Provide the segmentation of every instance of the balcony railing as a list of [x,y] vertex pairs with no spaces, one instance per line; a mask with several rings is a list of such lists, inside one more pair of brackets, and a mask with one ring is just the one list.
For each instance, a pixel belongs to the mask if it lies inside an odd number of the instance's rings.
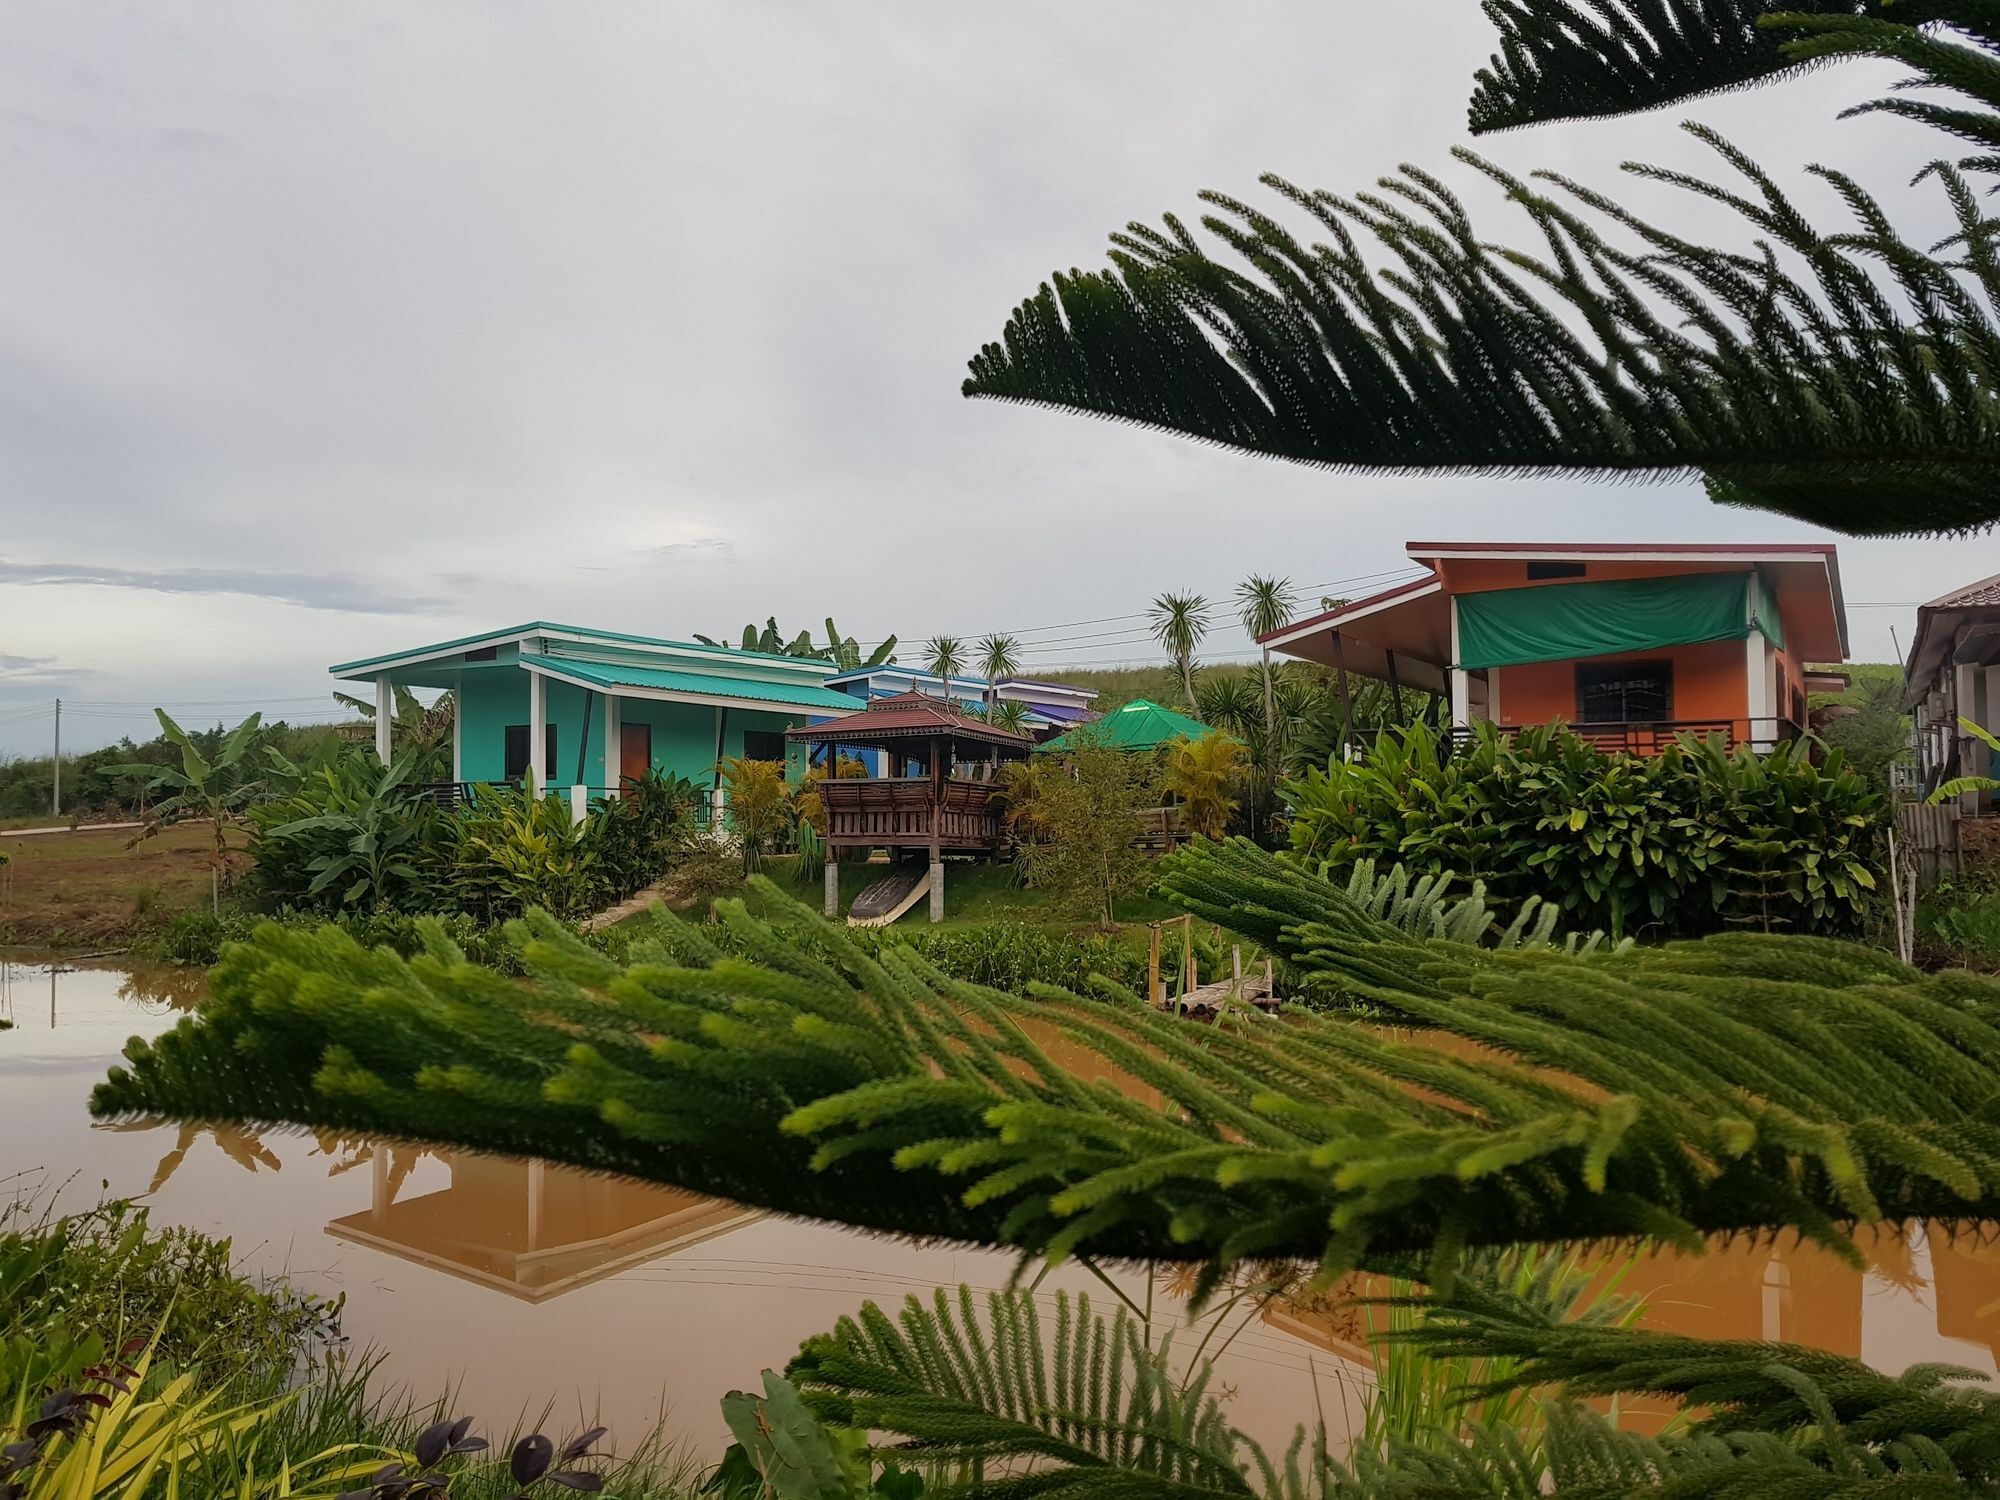
[[[1606,752],[1655,755],[1684,737],[1699,740],[1719,736],[1726,750],[1746,744],[1761,748],[1802,738],[1806,730],[1795,721],[1781,716],[1756,718],[1668,720],[1570,724],[1566,727]],[[1455,726],[1450,733],[1453,744],[1469,743],[1477,734],[1476,726]],[[1501,733],[1513,736],[1532,726],[1502,726]]]
[[1003,834],[999,788],[992,783],[952,778],[935,787],[928,777],[910,778],[844,778],[821,782],[817,788],[826,812],[829,845],[851,847],[913,847],[936,843],[942,849],[991,851],[999,846]]

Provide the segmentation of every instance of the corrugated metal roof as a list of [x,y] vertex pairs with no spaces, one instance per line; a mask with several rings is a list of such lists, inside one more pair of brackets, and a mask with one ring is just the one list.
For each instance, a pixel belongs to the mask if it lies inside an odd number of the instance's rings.
[[608,689],[629,688],[712,699],[725,698],[824,712],[853,711],[862,705],[854,697],[814,685],[785,683],[725,674],[642,667],[623,663],[613,664],[567,657],[559,658],[522,654],[522,665]]
[[743,650],[732,647],[674,640],[543,621],[533,621],[519,625],[334,665],[329,670],[334,676],[416,656],[428,656],[541,634],[570,635],[601,643],[744,658],[755,661],[782,662],[798,667],[831,665],[814,659]]
[[791,739],[816,742],[837,740],[843,744],[867,745],[877,739],[941,736],[1028,748],[1032,742],[1029,737],[970,716],[954,701],[912,692],[868,701],[863,711],[831,724],[794,728],[787,733]]

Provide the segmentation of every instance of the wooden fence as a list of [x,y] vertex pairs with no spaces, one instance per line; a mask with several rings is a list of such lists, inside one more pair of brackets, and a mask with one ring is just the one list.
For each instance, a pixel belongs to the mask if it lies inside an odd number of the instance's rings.
[[1899,858],[1908,862],[1908,873],[1914,875],[1917,891],[1928,891],[1943,879],[1959,874],[1961,865],[1960,812],[1956,802],[1933,805],[1920,802],[1898,802],[1895,811]]

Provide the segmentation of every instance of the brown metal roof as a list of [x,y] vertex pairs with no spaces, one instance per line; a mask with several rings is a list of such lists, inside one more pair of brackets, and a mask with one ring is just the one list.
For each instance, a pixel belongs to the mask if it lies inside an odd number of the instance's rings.
[[912,691],[871,701],[860,712],[823,723],[793,728],[786,735],[793,741],[861,746],[913,739],[944,738],[1027,750],[1033,746],[1032,738],[971,717],[957,703]]
[[1921,607],[1925,609],[1949,609],[1976,608],[2000,605],[2000,574],[1996,574],[1927,602]]

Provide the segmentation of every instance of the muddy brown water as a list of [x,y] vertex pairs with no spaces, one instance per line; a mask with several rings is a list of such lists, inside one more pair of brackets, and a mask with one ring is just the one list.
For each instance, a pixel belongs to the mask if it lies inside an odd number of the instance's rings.
[[[938,1288],[1004,1286],[1014,1265],[1006,1254],[894,1240],[832,1225],[793,1221],[690,1193],[536,1162],[394,1147],[354,1138],[91,1122],[87,1095],[131,1035],[159,1035],[201,998],[199,972],[0,959],[0,1114],[0,1198],[33,1191],[74,1208],[107,1196],[143,1196],[156,1219],[228,1237],[248,1271],[285,1275],[308,1292],[346,1295],[345,1333],[382,1357],[384,1379],[427,1398],[456,1384],[459,1408],[498,1428],[555,1401],[557,1423],[590,1414],[635,1437],[664,1413],[669,1431],[709,1457],[726,1441],[717,1398],[786,1363],[801,1341],[871,1299],[889,1308]],[[1650,1324],[1705,1336],[1794,1340],[1853,1355],[1891,1372],[1932,1360],[1994,1373],[2000,1344],[2000,1247],[1917,1232],[1875,1240],[1866,1273],[1812,1247],[1736,1246],[1698,1257],[1650,1256],[1629,1269],[1622,1289],[1648,1296]],[[1339,1440],[1365,1381],[1354,1315],[1274,1305],[1240,1331],[1217,1366],[1235,1423],[1270,1447],[1323,1412]],[[1086,1291],[1107,1309],[1112,1297],[1087,1269],[1069,1265],[1045,1280],[1041,1292]],[[1156,1323],[1187,1323],[1171,1271],[1151,1287]],[[1135,1268],[1108,1273],[1134,1303],[1148,1304],[1147,1275]],[[1175,1334],[1184,1351],[1200,1338],[1206,1324]]]

